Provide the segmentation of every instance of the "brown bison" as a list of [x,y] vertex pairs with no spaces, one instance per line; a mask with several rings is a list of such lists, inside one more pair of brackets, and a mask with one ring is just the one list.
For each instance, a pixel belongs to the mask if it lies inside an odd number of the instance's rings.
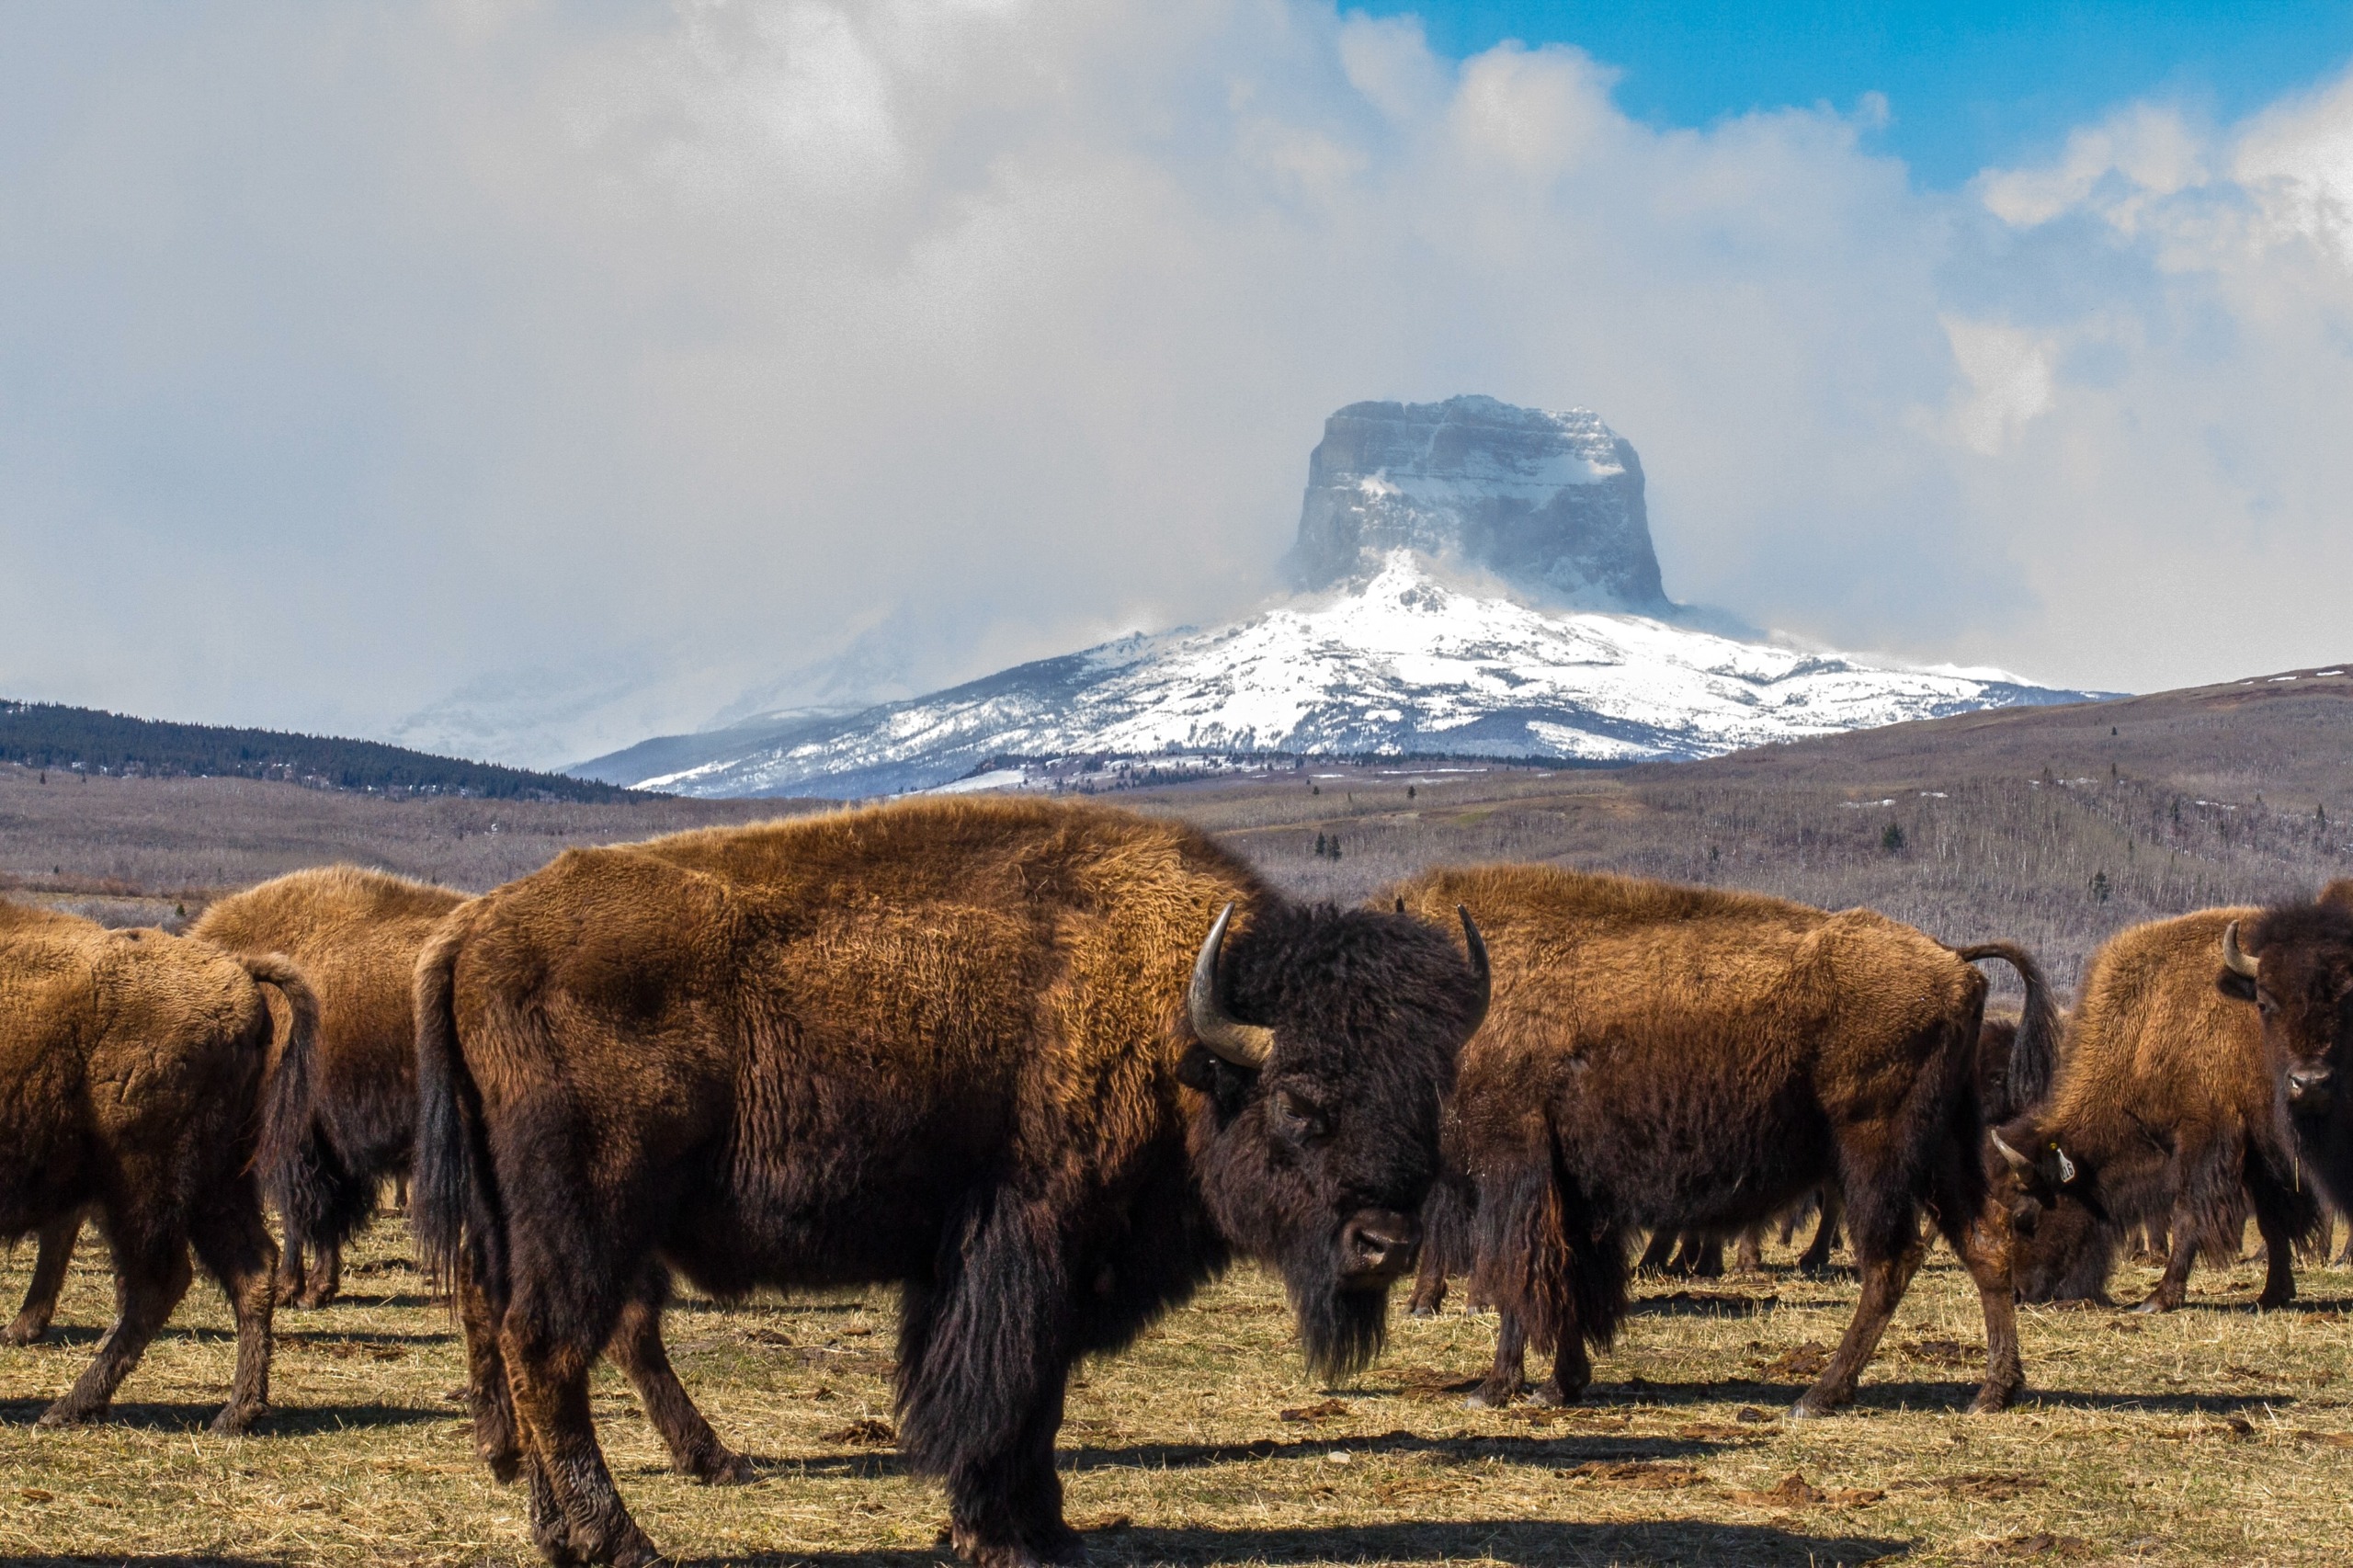
[[275,1246],[264,1224],[253,1170],[263,1119],[258,1101],[275,1037],[261,985],[275,987],[287,1001],[293,1050],[316,1028],[316,1002],[293,966],[280,957],[232,957],[209,945],[149,929],[110,931],[85,919],[0,902],[0,1237],[42,1233],[60,1275],[83,1210],[95,1212],[112,1249],[119,1315],[81,1379],[40,1418],[48,1426],[97,1419],[191,1283],[190,1248],[226,1292],[237,1323],[238,1349],[232,1395],[212,1424],[218,1432],[245,1431],[267,1407]]
[[1311,1363],[1340,1374],[1378,1350],[1389,1284],[1412,1267],[1456,1051],[1485,1008],[1484,964],[1417,919],[1290,905],[1194,829],[1088,806],[1026,801],[925,801],[569,853],[450,916],[416,972],[423,1118],[411,1221],[438,1271],[479,1284],[469,1338],[494,1333],[522,1444],[535,1540],[552,1560],[648,1563],[656,1554],[615,1493],[590,1421],[586,1372],[645,1270],[665,1261],[715,1293],[896,1280],[904,1290],[896,1390],[902,1451],[948,1485],[955,1548],[989,1565],[1074,1560],[1082,1544],[1063,1522],[1052,1449],[1073,1359],[1118,1349],[1241,1254],[1282,1272]]
[[2253,1017],[2266,1044],[2268,1062],[2281,1074],[2288,1114],[2303,1163],[2339,1206],[2353,1205],[2353,1096],[2346,1088],[2353,1080],[2353,878],[2331,882],[2314,902],[2246,913],[2224,929],[2217,983],[2241,1020]]
[[2295,1138],[2283,1111],[2255,1012],[2219,992],[2214,982],[2229,929],[2256,918],[2256,910],[2224,908],[2145,924],[2116,935],[2094,955],[2069,1028],[2061,1072],[2048,1100],[1995,1129],[1996,1174],[2019,1236],[2016,1269],[2026,1300],[2106,1300],[2105,1288],[2124,1227],[2170,1228],[2173,1246],[2163,1277],[2138,1310],[2156,1312],[2180,1306],[2202,1244],[2236,1253],[2238,1233],[2250,1203],[2267,1246],[2268,1269],[2259,1305],[2280,1306],[2294,1297],[2292,1244],[2318,1228],[2314,1197],[2299,1178]]
[[1539,1402],[1574,1401],[1591,1380],[1586,1344],[1607,1345],[1626,1308],[1627,1233],[1639,1226],[1733,1231],[1773,1214],[1829,1181],[1839,1189],[1864,1288],[1855,1318],[1832,1361],[1792,1414],[1816,1416],[1846,1402],[1924,1251],[1916,1215],[1925,1204],[1977,1281],[1988,1335],[1988,1368],[1974,1407],[2001,1409],[2022,1386],[2009,1272],[2007,1212],[1989,1200],[1972,1080],[1986,983],[1966,959],[2016,953],[2006,947],[1956,951],[1868,910],[1831,914],[1766,897],[1535,866],[1430,872],[1400,889],[1408,908],[1428,919],[1460,903],[1480,923],[1494,956],[1494,1008],[1460,1062],[1456,1104],[1480,1216],[1475,1283],[1503,1314],[1495,1365],[1472,1402],[1500,1406],[1520,1392],[1525,1345],[1552,1349],[1555,1363]]
[[[287,1228],[279,1299],[300,1289],[310,1305],[333,1297],[341,1247],[373,1214],[382,1179],[407,1176],[415,1147],[418,1101],[413,978],[416,961],[437,925],[464,901],[459,893],[368,869],[340,865],[296,871],[225,898],[207,908],[193,931],[233,951],[286,953],[298,963],[316,992],[321,1015],[313,1054],[291,1081],[303,1090],[274,1095],[264,1179]],[[667,1276],[655,1269],[623,1312],[607,1352],[630,1379],[679,1471],[715,1483],[751,1480],[750,1464],[723,1444],[679,1384],[660,1337],[660,1309],[669,1291]],[[495,1402],[476,1396],[475,1407],[494,1412],[484,1434],[488,1456],[495,1460],[506,1446]],[[306,1251],[313,1259],[306,1290],[301,1260]]]
[[457,892],[353,865],[299,870],[216,901],[191,926],[189,934],[235,952],[283,952],[300,965],[320,1001],[321,1019],[305,1104],[288,1108],[301,1119],[276,1141],[293,1154],[264,1176],[285,1229],[279,1280],[279,1300],[317,1307],[338,1292],[340,1248],[373,1216],[383,1179],[406,1176],[414,1150],[415,1121],[415,1028],[411,980],[415,960],[435,925],[463,900]]

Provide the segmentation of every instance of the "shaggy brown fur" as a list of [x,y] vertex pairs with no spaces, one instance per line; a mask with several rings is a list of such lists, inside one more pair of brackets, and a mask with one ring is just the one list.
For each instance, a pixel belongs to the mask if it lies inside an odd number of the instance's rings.
[[[267,1131],[279,1156],[263,1175],[288,1227],[278,1296],[315,1306],[335,1294],[340,1244],[373,1213],[382,1179],[408,1175],[415,1142],[417,1085],[413,977],[417,958],[438,924],[465,900],[456,892],[363,868],[341,865],[293,872],[214,903],[192,929],[235,952],[285,952],[300,963],[319,998],[321,1016],[313,1059],[301,1074],[308,1097],[272,1096],[273,1111],[290,1122]],[[623,1316],[607,1353],[630,1379],[680,1472],[710,1483],[742,1483],[754,1478],[750,1463],[723,1444],[674,1376],[660,1335],[660,1310],[669,1281],[656,1271]],[[301,1261],[306,1249],[315,1256],[306,1290]]]
[[2154,1312],[2179,1306],[2202,1244],[2236,1256],[2238,1232],[2250,1201],[2266,1243],[2269,1267],[2259,1304],[2279,1306],[2294,1297],[2292,1244],[2317,1229],[2318,1213],[2312,1193],[2299,1182],[2295,1149],[2254,1010],[2219,993],[2215,984],[2224,928],[2234,920],[2251,924],[2260,911],[2223,907],[2133,927],[2114,937],[2095,954],[2068,1028],[2060,1076],[2048,1100],[1999,1130],[2024,1166],[1991,1165],[2021,1233],[2018,1274],[2028,1299],[2102,1300],[2123,1226],[2169,1227],[2173,1244],[2165,1274],[2139,1310]]
[[1397,890],[1408,909],[1431,919],[1462,903],[1478,921],[1494,958],[1493,1009],[1461,1062],[1456,1101],[1479,1200],[1478,1278],[1504,1315],[1494,1368],[1473,1402],[1501,1405],[1520,1390],[1525,1344],[1553,1350],[1555,1366],[1539,1401],[1574,1401],[1592,1375],[1585,1344],[1608,1344],[1625,1308],[1626,1236],[1637,1226],[1736,1230],[1836,1181],[1864,1286],[1857,1312],[1835,1357],[1792,1414],[1818,1415],[1847,1401],[1924,1250],[1916,1215],[1925,1203],[1977,1281],[1986,1325],[1989,1364],[1974,1408],[2001,1409],[2022,1386],[2012,1301],[2007,1215],[1986,1194],[1972,1076],[1986,983],[1964,958],[1916,931],[1866,910],[1832,915],[1771,898],[1534,866],[1429,872]]
[[[1035,801],[927,801],[564,854],[545,869],[463,907],[437,934],[417,969],[423,1121],[412,1219],[427,1258],[469,1280],[469,1342],[504,1360],[540,1547],[554,1561],[654,1562],[655,1553],[613,1490],[589,1417],[586,1369],[644,1269],[662,1258],[713,1291],[903,1281],[898,1397],[902,1450],[949,1485],[953,1544],[989,1565],[1074,1557],[1051,1455],[1071,1360],[1119,1347],[1242,1252],[1280,1267],[1313,1361],[1345,1373],[1377,1349],[1388,1282],[1411,1264],[1418,1208],[1437,1165],[1438,1114],[1457,1045],[1478,1017],[1484,985],[1449,939],[1404,916],[1290,907],[1196,830],[1097,808]],[[1186,1023],[1194,956],[1226,903],[1241,910],[1219,974],[1229,1016],[1272,1029],[1270,1058],[1252,1069],[1211,1053]]]
[[113,1253],[119,1314],[82,1378],[40,1417],[46,1426],[96,1420],[191,1283],[189,1246],[226,1292],[237,1322],[238,1351],[232,1395],[212,1425],[224,1433],[247,1430],[267,1406],[275,1247],[264,1225],[253,1173],[262,1117],[257,1101],[275,1035],[261,985],[274,987],[289,1004],[290,1048],[302,1045],[316,1027],[316,1003],[294,967],[279,956],[234,958],[208,944],[149,930],[108,931],[86,920],[0,902],[0,1237],[40,1232],[63,1252],[85,1208],[96,1212]]
[[2241,1020],[2254,1018],[2264,1040],[2268,1062],[2282,1078],[2285,1104],[2303,1164],[2339,1206],[2353,1204],[2353,878],[2331,882],[2312,903],[2276,906],[2242,924],[2238,939],[2258,972],[2252,978],[2222,968],[2215,982]]
[[284,952],[301,966],[321,1002],[321,1026],[309,1078],[310,1103],[291,1108],[301,1119],[278,1140],[295,1156],[264,1176],[285,1225],[278,1299],[311,1308],[325,1303],[338,1290],[340,1245],[372,1216],[382,1179],[407,1175],[413,1153],[415,1120],[415,1027],[410,982],[416,957],[435,925],[463,900],[457,892],[356,866],[339,865],[296,871],[221,899],[205,910],[189,933],[236,953]]

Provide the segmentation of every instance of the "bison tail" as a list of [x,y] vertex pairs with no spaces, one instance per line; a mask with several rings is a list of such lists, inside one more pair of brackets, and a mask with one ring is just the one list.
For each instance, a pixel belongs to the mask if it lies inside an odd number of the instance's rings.
[[299,969],[284,955],[233,955],[256,983],[278,990],[291,1019],[283,1038],[271,1040],[275,1058],[263,1099],[261,1136],[256,1164],[273,1176],[280,1165],[297,1157],[309,1125],[320,1010],[316,996]]
[[2046,1098],[2053,1081],[2062,1022],[2053,993],[2039,962],[2022,947],[2006,940],[1953,949],[1965,961],[1996,957],[2010,964],[2018,975],[2025,993],[2023,1010],[2007,1072],[2006,1095],[2011,1115],[2020,1112]]
[[463,907],[439,926],[420,954],[414,974],[419,1105],[409,1221],[421,1262],[438,1287],[453,1292],[462,1278],[475,1282],[498,1302],[505,1301],[503,1237],[482,1129],[480,1097],[459,1040],[454,1010],[454,970],[472,924]]

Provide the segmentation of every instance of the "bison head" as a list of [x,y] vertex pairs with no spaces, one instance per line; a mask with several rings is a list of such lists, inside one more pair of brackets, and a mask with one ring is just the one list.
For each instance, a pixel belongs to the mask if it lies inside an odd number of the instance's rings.
[[2094,1220],[2105,1221],[2091,1174],[2030,1116],[2021,1116],[1986,1133],[1985,1167],[1995,1197],[2008,1211],[2013,1232],[2024,1249],[2048,1226],[2055,1235],[2075,1236],[2079,1229],[2065,1217],[2069,1207],[2087,1211]]
[[1484,949],[1465,913],[1468,960],[1438,930],[1404,915],[1277,905],[1256,914],[1247,929],[1226,940],[1229,907],[1200,949],[1188,1013],[1197,1042],[1181,1062],[1179,1079],[1203,1095],[1189,1134],[1197,1181],[1216,1224],[1235,1249],[1277,1267],[1284,1278],[1310,1363],[1322,1374],[1343,1377],[1368,1363],[1382,1343],[1389,1285],[1414,1267],[1421,1238],[1417,1212],[1438,1172],[1440,1107],[1451,1085],[1456,1054],[1484,1015],[1489,986]]
[[2225,994],[2256,1005],[2269,1054],[2283,1073],[2286,1096],[2292,1111],[2311,1112],[2327,1109],[2345,1074],[2353,1074],[2353,884],[2337,883],[2314,903],[2272,908],[2245,930],[2235,922],[2225,929],[2218,984]]

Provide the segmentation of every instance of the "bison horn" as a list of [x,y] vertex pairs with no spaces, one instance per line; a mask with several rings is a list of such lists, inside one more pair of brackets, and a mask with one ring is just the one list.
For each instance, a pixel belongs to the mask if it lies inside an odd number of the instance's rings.
[[1264,1067],[1271,1053],[1274,1030],[1266,1027],[1243,1023],[1231,1017],[1222,1007],[1218,975],[1221,949],[1234,906],[1230,901],[1220,914],[1197,957],[1188,994],[1188,1017],[1194,1033],[1210,1051],[1238,1067],[1255,1071]]
[[1458,914],[1462,926],[1473,976],[1477,985],[1477,994],[1472,1015],[1463,1031],[1463,1039],[1466,1042],[1478,1029],[1488,1011],[1492,994],[1491,965],[1486,947],[1467,907],[1458,903]]
[[2032,1162],[2010,1145],[2001,1135],[1998,1130],[1989,1130],[1989,1136],[1993,1145],[2015,1172],[2022,1176],[2029,1174],[2033,1170]]
[[2222,940],[2222,956],[2225,966],[2230,971],[2248,980],[2255,980],[2259,972],[2256,960],[2243,949],[2238,942],[2238,922],[2233,921],[2226,926]]

